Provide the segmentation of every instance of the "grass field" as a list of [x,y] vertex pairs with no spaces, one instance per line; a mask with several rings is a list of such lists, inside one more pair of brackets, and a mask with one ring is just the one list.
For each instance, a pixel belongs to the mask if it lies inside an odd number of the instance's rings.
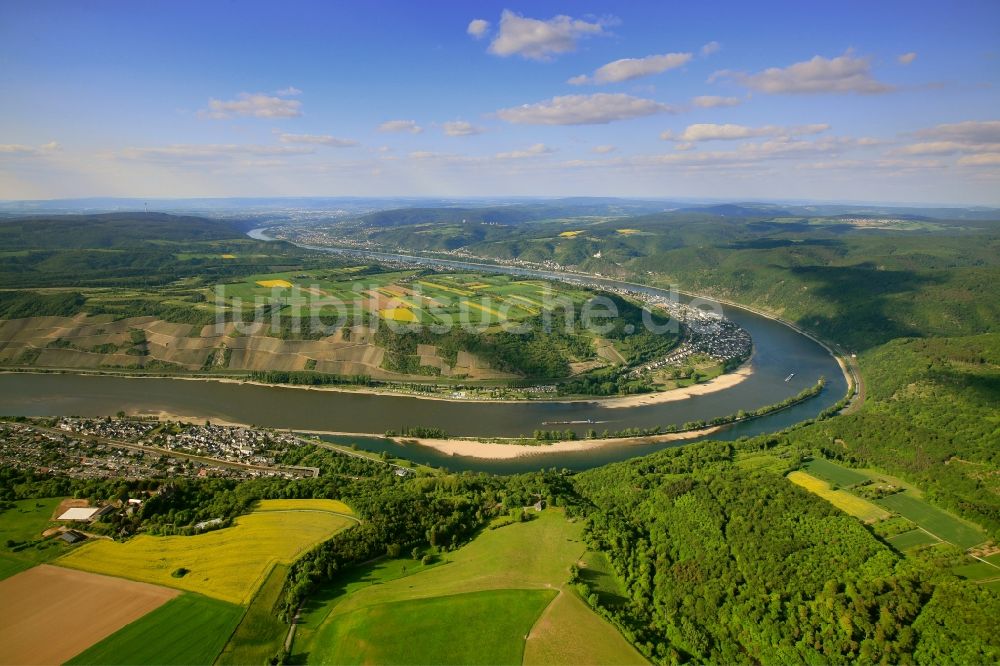
[[932,534],[963,548],[968,548],[987,540],[983,531],[930,504],[926,500],[914,497],[908,491],[892,494],[876,502],[884,508],[904,516]]
[[951,571],[956,575],[964,579],[976,581],[985,580],[990,580],[1000,578],[1000,568],[991,564],[970,558],[970,563],[956,567]]
[[120,666],[139,666],[144,664],[207,666],[213,663],[241,616],[243,609],[236,605],[194,594],[183,594],[111,635],[68,661],[69,665]]
[[867,475],[852,469],[837,464],[821,458],[815,458],[804,465],[804,467],[811,475],[827,481],[839,487],[848,487],[865,481],[869,479]]
[[579,569],[579,578],[588,585],[591,590],[598,595],[601,605],[608,607],[624,604],[628,601],[624,587],[616,574],[612,569],[607,557],[603,552],[589,551],[582,557]]
[[887,538],[887,541],[900,551],[904,551],[932,544],[939,543],[938,539],[921,529],[916,529]]
[[276,565],[250,604],[229,641],[218,657],[217,664],[264,664],[280,650],[289,628],[277,616],[274,610],[280,598],[289,567],[285,565]]
[[[415,561],[392,560],[360,577],[347,572],[346,583],[308,608],[293,648],[294,658],[312,663],[387,663],[397,658],[396,645],[431,650],[428,654],[412,648],[405,663],[518,663],[532,622],[523,627],[524,617],[537,618],[559,589],[563,595],[576,594],[566,586],[571,565],[580,561],[586,550],[581,538],[582,524],[568,522],[560,511],[546,510],[530,521],[483,532],[466,546],[445,555],[442,563],[423,570]],[[583,614],[568,612],[580,631],[593,637],[594,644],[584,643],[578,651],[586,656],[577,661],[597,663],[607,649],[627,660],[634,656],[634,650],[601,618],[589,610]],[[561,633],[557,631],[538,636],[539,649],[543,654],[559,651],[545,647]],[[492,624],[483,628],[481,611],[488,606]],[[446,646],[455,657],[439,654],[434,646]],[[567,613],[563,611],[555,616],[560,623]],[[407,617],[424,614],[412,623]],[[517,593],[508,598],[496,594]],[[465,626],[478,628],[468,632]]]
[[875,522],[889,517],[890,513],[877,505],[843,490],[834,490],[827,481],[798,470],[788,473],[787,478],[792,482],[826,500],[839,509],[866,522]]
[[[353,520],[337,514],[345,513],[346,504],[329,500],[265,500],[254,513],[239,517],[234,526],[197,535],[160,537],[141,535],[122,543],[101,540],[86,544],[60,559],[60,565],[174,587],[238,604],[248,604],[274,564],[292,562],[309,548],[353,524]],[[171,574],[182,567],[190,572],[178,579]]]
[[[0,580],[6,578],[40,563],[54,559],[67,551],[70,546],[55,538],[42,539],[42,532],[54,523],[51,519],[53,513],[60,502],[62,498],[46,498],[42,499],[21,500],[14,502],[14,507],[0,512]],[[8,546],[7,542],[14,542],[13,546]]]
[[562,592],[545,610],[534,626],[526,642],[522,663],[527,666],[593,664],[600,664],[604,666],[639,664],[649,663],[609,624],[592,622],[592,609],[573,592]]
[[398,601],[359,609],[339,617],[326,637],[328,641],[321,663],[346,664],[521,664],[524,647],[523,638],[556,594],[555,590],[525,589],[507,589],[472,592],[450,596]]

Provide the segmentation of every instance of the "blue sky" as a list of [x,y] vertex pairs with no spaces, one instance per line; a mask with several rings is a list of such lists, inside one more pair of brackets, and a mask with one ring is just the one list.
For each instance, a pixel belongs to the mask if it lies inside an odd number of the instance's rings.
[[681,3],[301,2],[31,2],[0,4],[0,199],[91,196],[418,195],[432,196],[581,195],[787,199],[1000,204],[1000,2]]

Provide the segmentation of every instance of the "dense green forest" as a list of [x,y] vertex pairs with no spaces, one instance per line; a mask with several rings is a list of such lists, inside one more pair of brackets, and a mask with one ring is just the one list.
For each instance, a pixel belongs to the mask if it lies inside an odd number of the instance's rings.
[[[146,287],[160,286],[185,278],[201,280],[206,284],[266,270],[271,266],[316,261],[320,256],[286,243],[267,243],[246,238],[242,225],[230,222],[152,213],[121,213],[84,216],[45,216],[0,220],[0,244],[3,248],[0,275],[5,289],[50,287],[115,286]],[[234,255],[236,259],[225,259],[221,255]]]
[[[779,470],[744,470],[734,462],[736,450],[773,445],[764,438],[736,445],[709,443],[676,449],[583,473],[575,479],[577,491],[592,504],[588,517],[588,537],[594,547],[608,552],[628,591],[628,601],[602,608],[646,654],[657,662],[768,663],[880,662],[985,663],[1000,657],[992,620],[1000,611],[1000,601],[995,592],[957,579],[928,560],[900,556],[857,521],[785,480]],[[786,450],[788,469],[797,465],[802,458]]]

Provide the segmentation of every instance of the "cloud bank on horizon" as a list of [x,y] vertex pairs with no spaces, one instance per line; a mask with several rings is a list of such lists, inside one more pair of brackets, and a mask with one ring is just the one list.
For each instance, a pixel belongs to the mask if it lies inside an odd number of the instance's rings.
[[292,17],[272,3],[248,2],[237,16],[220,7],[144,6],[114,0],[98,7],[0,6],[0,48],[7,94],[0,111],[0,198],[21,199],[86,196],[411,195],[587,195],[788,198],[1000,204],[1000,56],[992,27],[1000,23],[1000,4],[972,2],[910,13],[902,2],[881,3],[860,15],[848,8],[748,7],[732,1],[727,12],[672,7],[607,5],[607,13],[575,15],[572,5],[480,3],[465,9],[398,3],[394,12],[364,5],[335,9],[316,2]]

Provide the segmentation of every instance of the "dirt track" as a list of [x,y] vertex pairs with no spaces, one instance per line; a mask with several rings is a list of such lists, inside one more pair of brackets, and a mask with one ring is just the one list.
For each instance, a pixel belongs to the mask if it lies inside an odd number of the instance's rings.
[[99,641],[178,595],[178,591],[158,586],[47,565],[40,565],[0,582],[0,664],[61,664]]

